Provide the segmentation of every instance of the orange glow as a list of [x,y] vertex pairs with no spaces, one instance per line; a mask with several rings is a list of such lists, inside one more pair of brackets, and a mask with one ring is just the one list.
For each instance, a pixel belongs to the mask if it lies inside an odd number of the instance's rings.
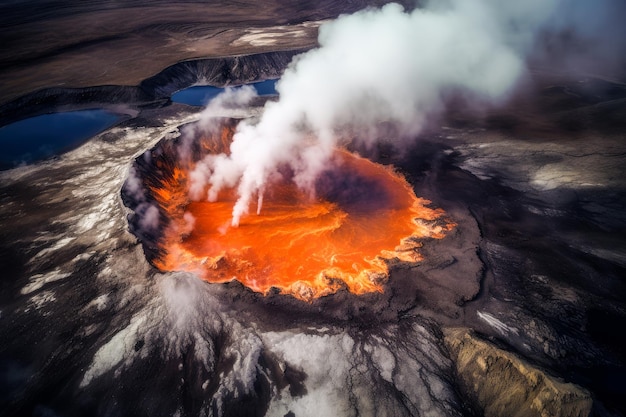
[[[382,290],[388,276],[388,263],[394,260],[413,263],[422,260],[418,250],[424,238],[441,238],[456,225],[444,219],[443,210],[427,208],[429,201],[417,198],[407,181],[391,169],[342,150],[337,150],[328,169],[317,182],[315,198],[299,189],[288,178],[268,184],[260,214],[251,214],[243,217],[238,227],[230,227],[232,211],[237,196],[234,190],[222,191],[217,202],[187,200],[187,172],[177,167],[173,169],[171,177],[152,189],[154,196],[169,217],[170,224],[162,241],[163,254],[153,262],[160,270],[193,272],[209,282],[225,282],[236,279],[255,291],[266,293],[272,286],[303,300],[334,293],[343,286],[357,294]],[[191,230],[187,213],[195,217],[195,224]]]

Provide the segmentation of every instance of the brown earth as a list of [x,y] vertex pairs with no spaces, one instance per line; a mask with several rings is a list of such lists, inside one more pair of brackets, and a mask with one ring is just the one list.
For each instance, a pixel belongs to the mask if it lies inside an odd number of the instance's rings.
[[479,339],[468,329],[456,328],[454,329],[444,329],[444,340],[450,352],[463,387],[482,409],[485,417],[509,416],[513,417],[576,416],[581,417],[590,415],[593,399],[588,391],[576,385],[552,377],[512,353],[503,350],[490,343]]
[[322,21],[367,7],[389,3],[385,0],[356,0],[347,2],[321,1],[317,2],[245,1],[214,1],[210,2],[188,1],[132,1],[123,3],[102,1],[74,2],[33,0],[13,4],[6,2],[0,8],[0,104],[37,90],[52,87],[84,87],[100,85],[134,85],[171,65],[183,60],[241,55],[273,51],[309,48],[316,46],[317,30]]

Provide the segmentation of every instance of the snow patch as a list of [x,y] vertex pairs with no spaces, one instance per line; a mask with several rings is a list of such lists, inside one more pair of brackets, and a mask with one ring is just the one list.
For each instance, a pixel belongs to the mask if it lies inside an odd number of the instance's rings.
[[278,355],[283,360],[298,369],[302,369],[308,375],[304,383],[307,391],[306,396],[298,398],[290,398],[287,392],[283,392],[281,398],[273,398],[267,415],[284,415],[287,411],[291,411],[298,416],[309,416],[316,415],[335,416],[348,415],[351,408],[350,399],[346,387],[348,383],[348,374],[351,367],[352,349],[354,345],[354,340],[346,334],[332,335],[311,335],[286,332],[282,333],[268,333],[262,336],[265,344],[272,347],[272,351]]
[[66,246],[70,243],[75,240],[75,237],[67,237],[59,240],[52,246],[44,249],[40,251],[33,257],[31,261],[47,255],[60,249]]
[[93,300],[87,305],[87,309],[94,308],[98,310],[99,311],[103,311],[108,306],[109,298],[109,294],[102,294]]
[[49,283],[57,281],[65,278],[71,275],[70,273],[60,272],[62,271],[58,268],[54,270],[44,274],[35,274],[29,278],[29,282],[26,286],[21,289],[21,294],[28,294],[40,289],[45,285]]
[[84,387],[90,384],[93,379],[102,375],[115,367],[134,352],[134,347],[137,340],[137,334],[139,330],[146,322],[146,316],[135,316],[127,327],[117,333],[104,345],[97,351],[91,365],[85,374],[79,386]]
[[[28,306],[25,310],[25,312],[30,311],[32,307],[36,310],[40,310],[47,304],[56,301],[55,294],[51,291],[44,291],[35,295],[29,299]],[[42,315],[48,315],[46,312]]]
[[496,318],[492,315],[488,313],[484,313],[479,311],[477,313],[478,317],[504,336],[506,336],[511,333],[516,334],[514,335],[519,335],[519,331],[517,328],[511,327],[505,324],[501,321]]

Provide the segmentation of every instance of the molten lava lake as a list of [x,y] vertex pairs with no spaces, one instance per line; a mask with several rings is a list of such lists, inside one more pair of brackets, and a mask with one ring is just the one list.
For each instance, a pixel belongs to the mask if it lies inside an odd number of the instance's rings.
[[[390,167],[378,164],[342,149],[337,149],[315,184],[313,192],[299,189],[287,172],[267,185],[263,198],[262,208],[256,215],[257,207],[250,207],[251,214],[243,217],[237,227],[231,226],[233,206],[238,198],[234,189],[223,190],[216,201],[194,201],[189,198],[190,175],[195,163],[186,164],[167,158],[157,161],[160,171],[169,166],[168,174],[149,185],[150,192],[168,222],[159,241],[158,255],[151,262],[163,271],[188,271],[196,274],[206,281],[220,283],[236,279],[256,292],[267,293],[272,287],[305,300],[334,293],[343,287],[356,294],[381,291],[388,278],[388,263],[396,261],[416,263],[422,259],[418,251],[424,238],[441,238],[456,225],[446,219],[443,210],[428,207],[429,201],[418,198],[405,178]],[[216,149],[214,145],[200,147]]]

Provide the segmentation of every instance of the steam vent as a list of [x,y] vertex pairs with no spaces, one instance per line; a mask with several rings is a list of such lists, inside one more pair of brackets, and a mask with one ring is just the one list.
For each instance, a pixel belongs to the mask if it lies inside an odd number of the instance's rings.
[[[157,207],[162,226],[157,237],[144,236],[153,265],[163,271],[185,271],[193,273],[210,282],[227,282],[235,279],[255,291],[266,293],[272,288],[304,300],[331,294],[343,287],[356,294],[381,291],[388,278],[388,262],[401,262],[415,264],[420,261],[419,247],[424,238],[442,239],[455,225],[446,219],[442,210],[428,208],[429,201],[417,198],[407,181],[392,169],[369,161],[345,150],[336,149],[311,190],[303,190],[296,186],[291,173],[287,169],[267,185],[255,214],[244,217],[237,226],[231,226],[233,207],[236,201],[236,192],[232,187],[222,191],[216,201],[207,201],[208,187],[197,190],[191,177],[198,174],[200,160],[228,152],[234,130],[235,120],[215,121],[217,126],[213,132],[203,132],[191,141],[165,141],[135,162],[134,171],[140,179],[134,177],[123,191],[130,202],[136,192],[136,181],[141,180],[142,194]],[[139,208],[132,221],[141,236],[141,227],[156,211],[142,209],[141,201],[133,201],[130,208]],[[193,147],[193,152],[185,151],[184,147]]]
[[0,406],[0,417],[240,417],[615,417],[626,416],[626,133],[626,3],[622,0],[548,0],[524,2],[481,0],[280,2],[275,0],[224,2],[161,0],[101,1],[22,0],[0,3]]

